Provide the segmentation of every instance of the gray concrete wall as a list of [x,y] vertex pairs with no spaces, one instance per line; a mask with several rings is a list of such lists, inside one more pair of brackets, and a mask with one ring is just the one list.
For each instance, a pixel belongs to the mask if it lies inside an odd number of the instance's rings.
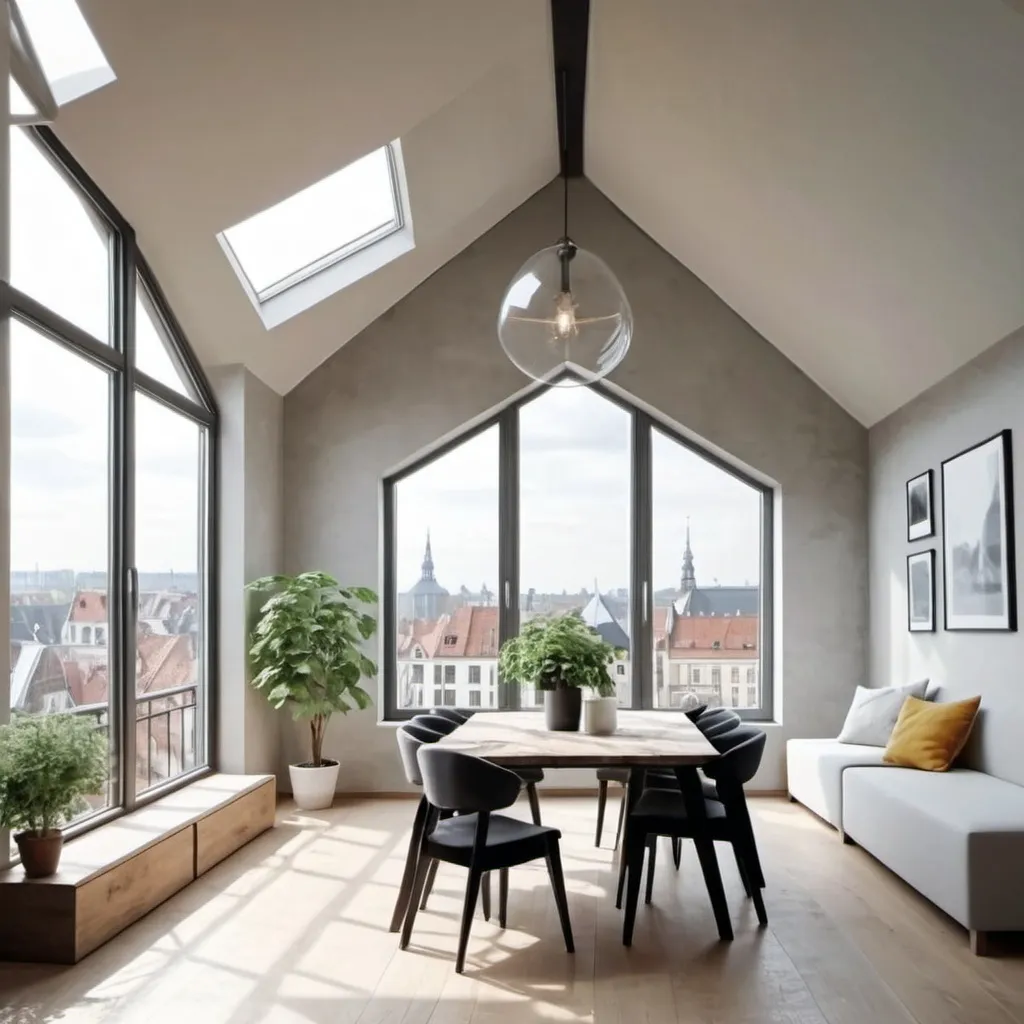
[[217,728],[218,767],[225,772],[262,773],[279,771],[282,719],[251,686],[246,644],[253,609],[243,587],[254,578],[281,571],[283,531],[282,501],[283,399],[242,366],[213,367],[208,372],[217,396],[221,418],[219,490],[220,494],[219,553],[219,676]]
[[[776,603],[776,718],[758,785],[768,790],[784,787],[783,738],[837,733],[855,685],[865,681],[867,602],[867,432],[694,276],[641,232],[594,188],[582,181],[573,184],[572,229],[577,242],[603,256],[620,278],[634,308],[634,346],[612,380],[639,402],[778,485]],[[380,497],[382,477],[520,391],[526,379],[504,358],[494,325],[501,295],[515,271],[534,251],[555,241],[561,222],[561,187],[554,182],[483,236],[339,351],[285,398],[286,570],[324,569],[351,583],[381,583]],[[357,791],[390,791],[405,788],[391,728],[377,726],[376,710],[333,721],[326,748],[342,760],[340,787]],[[282,754],[290,760],[303,758],[305,734],[301,726],[284,730]]]
[[[982,694],[982,711],[966,755],[968,764],[1024,785],[1024,757],[1021,753],[1021,737],[1024,733],[1024,689],[1020,678],[1024,655],[1024,637],[1017,633],[946,632],[943,627],[941,461],[1007,427],[1013,430],[1015,468],[1020,469],[1024,431],[1024,329],[1001,342],[870,430],[870,669],[873,686],[907,682],[927,676],[941,686],[940,699],[956,699]],[[910,634],[907,629],[906,555],[931,548],[936,549],[936,616],[938,632]],[[905,481],[929,468],[936,471],[935,515],[938,526],[937,537],[908,544],[906,538]],[[1015,522],[1018,541],[1017,577],[1020,581],[1021,539],[1024,535],[1024,515],[1018,471]]]

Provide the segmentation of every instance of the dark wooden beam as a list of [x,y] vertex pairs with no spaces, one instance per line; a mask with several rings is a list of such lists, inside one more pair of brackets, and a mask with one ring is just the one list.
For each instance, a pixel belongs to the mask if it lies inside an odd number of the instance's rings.
[[562,172],[569,177],[581,177],[584,170],[584,124],[590,0],[551,0],[554,58],[559,140],[563,163]]

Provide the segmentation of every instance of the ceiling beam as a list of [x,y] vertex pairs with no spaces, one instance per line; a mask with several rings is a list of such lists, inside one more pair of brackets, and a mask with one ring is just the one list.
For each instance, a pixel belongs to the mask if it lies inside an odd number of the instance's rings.
[[582,177],[584,167],[584,123],[590,0],[551,0],[552,25],[559,140],[563,174],[568,177]]

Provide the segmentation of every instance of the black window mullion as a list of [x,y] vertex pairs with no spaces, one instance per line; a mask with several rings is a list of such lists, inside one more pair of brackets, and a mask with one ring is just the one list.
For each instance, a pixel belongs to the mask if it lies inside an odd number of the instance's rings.
[[[520,622],[519,605],[519,409],[517,404],[503,410],[499,420],[499,557],[499,645],[518,634]],[[519,708],[521,703],[520,689],[517,685],[505,683],[498,677],[498,708]]]
[[398,709],[397,690],[397,611],[398,599],[396,581],[397,526],[395,511],[395,480],[389,479],[384,481],[383,492],[382,526],[384,546],[384,560],[382,585],[384,622],[382,631],[383,657],[384,712],[386,721],[410,716],[414,713]]
[[128,230],[123,236],[123,257],[120,261],[118,279],[118,301],[119,331],[115,340],[125,357],[124,371],[120,377],[120,429],[118,446],[121,454],[121,466],[117,521],[121,530],[116,544],[120,559],[112,583],[113,604],[118,609],[120,630],[118,647],[119,669],[113,676],[120,699],[123,799],[126,810],[134,809],[136,802],[136,738],[135,719],[137,602],[138,576],[135,566],[135,413],[134,388],[136,253],[134,234]]
[[653,660],[653,613],[654,601],[652,571],[652,517],[651,420],[645,413],[635,409],[632,416],[631,489],[631,600],[630,661],[632,676],[632,707],[646,709],[654,707]]

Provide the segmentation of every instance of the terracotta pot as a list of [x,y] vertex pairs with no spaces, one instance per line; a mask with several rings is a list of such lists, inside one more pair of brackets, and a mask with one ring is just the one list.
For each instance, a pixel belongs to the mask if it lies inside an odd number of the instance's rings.
[[53,829],[41,834],[36,832],[22,832],[15,835],[25,875],[29,878],[39,878],[50,877],[57,872],[62,850],[63,836],[60,830]]
[[545,725],[549,731],[579,731],[582,706],[582,690],[578,687],[568,686],[544,691]]

